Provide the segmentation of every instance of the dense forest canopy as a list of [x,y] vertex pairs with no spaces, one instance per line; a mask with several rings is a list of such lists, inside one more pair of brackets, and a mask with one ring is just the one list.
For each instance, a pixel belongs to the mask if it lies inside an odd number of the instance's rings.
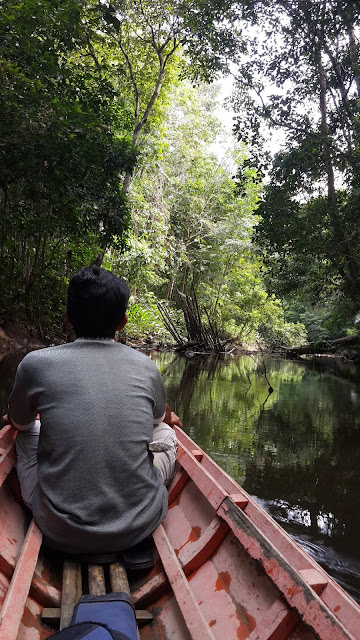
[[[237,0],[203,2],[180,0],[165,4],[155,1],[110,3],[91,0],[3,0],[0,9],[0,257],[0,320],[4,326],[16,317],[33,324],[49,340],[63,332],[62,313],[67,280],[79,267],[96,262],[127,278],[132,292],[130,315],[134,338],[149,334],[169,341],[156,302],[164,302],[181,335],[186,333],[179,307],[179,296],[195,289],[199,307],[225,339],[284,346],[310,340],[335,337],[356,331],[356,318],[359,308],[360,73],[359,52],[359,9],[356,2],[304,0],[300,2]],[[232,106],[235,112],[235,135],[221,159],[215,145],[224,134],[218,113],[217,80],[230,73],[235,76]],[[268,154],[267,138],[278,129],[286,141],[275,155]]]
[[[339,333],[353,326],[359,308],[360,282],[359,244],[360,132],[360,81],[359,46],[360,38],[359,5],[355,2],[309,0],[297,2],[280,1],[247,3],[242,15],[252,24],[252,37],[248,45],[248,57],[240,57],[236,74],[237,84],[234,100],[238,116],[236,126],[239,138],[250,142],[256,165],[269,175],[259,213],[261,221],[257,229],[257,239],[267,268],[266,286],[288,303],[289,317],[297,317],[306,322],[311,338],[316,339]],[[273,159],[264,155],[265,139],[270,130],[282,130],[286,143]]]

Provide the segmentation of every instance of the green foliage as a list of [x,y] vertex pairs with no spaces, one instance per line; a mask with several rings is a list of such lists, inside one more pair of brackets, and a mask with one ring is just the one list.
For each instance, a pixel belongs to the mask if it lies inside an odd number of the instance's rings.
[[[101,22],[102,37],[109,40],[114,64],[119,73],[119,80],[127,98],[128,105],[132,104],[132,142],[136,146],[144,142],[144,136],[159,129],[167,101],[167,90],[178,77],[202,78],[209,82],[215,78],[217,72],[227,68],[229,52],[234,50],[237,43],[241,42],[241,34],[235,26],[230,29],[228,25],[234,22],[236,15],[234,11],[236,4],[232,1],[225,3],[210,2],[205,6],[203,2],[188,2],[188,0],[175,0],[166,4],[153,0],[138,2],[124,0],[120,2],[91,2],[91,11]],[[99,26],[93,16],[88,22],[91,27],[93,40],[99,37]],[[123,189],[127,193],[130,187],[130,171],[123,180]],[[91,51],[99,66],[96,47]]]
[[146,337],[150,337],[155,334],[158,338],[164,331],[160,317],[153,300],[147,298],[145,305],[141,305],[137,303],[131,304],[129,306],[128,313],[129,323],[126,329],[126,333],[127,337],[137,340]]
[[[267,289],[288,302],[314,308],[321,326],[313,330],[308,322],[310,334],[324,335],[331,330],[331,322],[324,319],[328,313],[334,314],[333,335],[338,332],[337,305],[343,305],[355,315],[360,303],[359,227],[356,221],[360,168],[360,134],[359,121],[360,73],[358,40],[360,15],[357,3],[342,3],[332,0],[320,3],[315,0],[285,3],[280,0],[274,0],[266,4],[255,0],[244,4],[241,18],[253,24],[246,50],[240,54],[234,105],[238,112],[236,127],[239,138],[251,145],[253,162],[269,176],[259,211],[262,219],[258,227],[255,242],[260,245],[267,270],[266,281]],[[271,158],[268,141],[273,132],[282,131],[283,149]],[[243,177],[240,170],[239,181],[241,188]],[[346,331],[347,319],[342,328]]]
[[[151,291],[144,294],[135,301],[135,297],[131,295],[128,311],[128,323],[125,329],[126,337],[134,341],[147,339],[151,341],[154,339],[165,344],[168,343],[169,337],[167,332],[163,324],[157,305],[157,299]],[[183,327],[183,319],[180,313],[173,309],[171,312],[172,319],[179,327]]]
[[[357,289],[351,278],[354,252],[345,252],[345,244],[358,241],[355,169],[356,149],[346,156],[353,191],[337,195],[336,212],[312,185],[323,180],[329,134],[309,113],[300,134],[295,132],[301,120],[294,90],[289,97],[273,96],[265,109],[257,109],[251,123],[244,121],[254,143],[261,138],[260,116],[285,120],[290,109],[294,117],[291,149],[277,158],[261,207],[262,222],[255,237],[259,217],[255,213],[261,193],[260,176],[243,144],[233,146],[220,162],[211,146],[222,133],[216,114],[217,96],[214,87],[195,88],[183,78],[213,80],[219,70],[227,70],[228,60],[245,52],[246,32],[235,18],[275,26],[273,13],[266,19],[260,2],[194,2],[179,0],[164,5],[155,0],[122,3],[34,0],[4,0],[0,8],[0,110],[0,257],[2,261],[0,305],[16,313],[22,312],[49,335],[56,320],[70,274],[96,257],[128,279],[134,294],[133,326],[162,335],[153,296],[177,308],[176,290],[184,292],[194,283],[201,304],[218,323],[224,336],[233,335],[246,342],[269,334],[294,343],[302,334],[302,329],[287,327],[277,298],[293,295],[300,285],[316,299],[316,290],[308,283],[316,277],[324,297],[340,287],[344,294]],[[245,85],[256,90],[264,72],[283,86],[289,76],[289,66],[277,58],[276,39],[269,36],[264,57],[253,54],[253,68],[241,63],[242,97],[251,103]],[[333,145],[338,144],[344,122],[334,108],[328,119]],[[352,93],[345,104],[352,110],[347,122],[353,123],[357,112]],[[291,8],[297,35],[300,31],[301,8]],[[267,271],[267,294],[263,279],[263,263],[253,241],[259,242]],[[339,166],[342,156],[333,146],[330,153],[335,166]],[[342,48],[340,62],[357,74]],[[279,27],[285,42],[290,41],[282,19]],[[295,64],[294,77],[299,86],[301,74]],[[305,58],[310,70],[320,63]],[[236,186],[232,177],[238,169],[241,178]],[[340,235],[335,220],[340,218],[344,227]],[[326,42],[330,41],[330,29],[326,22]],[[349,26],[349,13],[340,19]],[[311,199],[302,198],[305,191],[311,191]],[[335,78],[328,76],[335,92]]]
[[[2,263],[0,305],[16,313],[24,307],[28,319],[50,332],[70,274],[97,255],[100,263],[107,249],[122,251],[128,238],[129,214],[127,198],[135,163],[141,158],[140,170],[160,153],[163,122],[171,86],[177,81],[179,74],[212,78],[219,69],[224,67],[229,52],[239,37],[235,29],[227,28],[234,18],[233,4],[175,2],[165,5],[156,1],[111,3],[97,1],[3,0],[0,9],[0,36],[1,48],[0,71],[0,209],[1,213],[0,256]],[[155,252],[142,256],[143,244],[133,234],[130,246],[140,264],[154,262],[153,274],[154,284],[159,275],[161,258]]]
[[334,338],[338,338],[344,335],[351,335],[357,332],[357,317],[355,314],[353,305],[345,300],[343,296],[335,295],[312,306],[300,300],[295,295],[285,311],[285,318],[290,322],[299,321],[303,323],[306,328],[307,335],[310,342],[316,342]]
[[[160,300],[167,299],[169,308],[177,309],[179,303],[176,291],[187,292],[194,283],[201,308],[206,310],[219,327],[224,338],[233,337],[240,341],[253,343],[273,327],[280,332],[284,324],[283,341],[293,344],[304,338],[300,326],[291,333],[291,326],[285,326],[280,302],[267,295],[261,278],[261,262],[253,249],[251,241],[257,218],[254,213],[259,196],[259,187],[256,172],[249,168],[244,171],[245,180],[241,197],[237,192],[232,175],[237,164],[243,163],[246,156],[243,147],[231,148],[222,162],[209,148],[216,133],[223,134],[216,114],[217,102],[216,88],[203,86],[197,89],[183,83],[172,90],[172,100],[162,137],[162,146],[149,164],[135,176],[131,192],[132,226],[128,248],[121,254],[112,251],[110,263],[112,269],[126,277],[132,290],[142,305],[148,308],[143,292],[151,292]],[[184,328],[180,327],[180,334],[185,335]],[[135,323],[141,324],[137,316]]]
[[128,207],[119,182],[119,175],[132,170],[136,157],[130,141],[114,125],[114,108],[110,106],[111,86],[106,82],[99,82],[92,66],[81,61],[77,50],[86,38],[79,4],[73,0],[57,3],[28,1],[20,3],[3,2],[0,11],[0,38],[2,45],[0,104],[1,117],[0,166],[0,202],[2,223],[0,232],[1,282],[1,305],[11,310],[23,304],[28,319],[49,331],[58,312],[59,300],[63,299],[68,275],[91,259],[101,243],[115,241],[119,247],[124,243],[129,219]]

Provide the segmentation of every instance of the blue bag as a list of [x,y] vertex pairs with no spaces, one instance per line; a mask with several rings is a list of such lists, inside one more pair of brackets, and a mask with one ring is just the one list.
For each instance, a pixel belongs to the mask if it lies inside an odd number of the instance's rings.
[[73,624],[55,633],[51,638],[57,638],[57,640],[129,640],[129,637],[117,631],[115,631],[99,623],[83,622],[81,623]]
[[58,632],[52,636],[58,640],[137,640],[137,630],[135,612],[129,595],[123,592],[114,592],[106,595],[86,595],[81,597],[75,608],[69,627]]

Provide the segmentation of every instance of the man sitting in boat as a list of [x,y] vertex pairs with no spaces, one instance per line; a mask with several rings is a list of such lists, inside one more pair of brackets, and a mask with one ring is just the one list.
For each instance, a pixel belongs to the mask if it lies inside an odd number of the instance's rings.
[[[167,514],[168,495],[166,488],[174,475],[176,454],[176,435],[170,424],[180,424],[176,415],[167,410],[165,387],[156,366],[149,357],[114,340],[115,333],[125,327],[129,291],[126,283],[110,272],[96,267],[84,267],[70,281],[67,300],[67,315],[76,335],[75,342],[28,353],[19,365],[9,403],[9,419],[19,431],[17,440],[18,474],[23,498],[49,545],[64,552],[80,554],[115,552],[132,547],[150,535]],[[35,419],[40,413],[41,424]]]

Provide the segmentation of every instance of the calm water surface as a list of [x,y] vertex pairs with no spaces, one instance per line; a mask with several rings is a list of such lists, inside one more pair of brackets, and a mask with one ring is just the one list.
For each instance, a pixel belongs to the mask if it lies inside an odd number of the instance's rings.
[[[169,403],[182,419],[185,431],[228,473],[248,491],[349,593],[360,602],[360,392],[360,370],[339,360],[286,361],[272,358],[266,358],[267,375],[274,392],[269,396],[262,361],[248,356],[228,357],[224,360],[196,356],[190,360],[165,353],[154,353],[150,356],[155,360],[162,374],[168,391]],[[0,406],[5,410],[17,364],[24,354],[0,361]]]
[[265,360],[267,375],[274,392],[270,396],[261,361],[247,356],[242,356],[220,360],[196,357],[189,360],[168,354],[153,355],[163,376],[168,390],[169,402],[182,419],[186,431],[215,461],[253,496],[355,599],[360,600],[360,371],[352,365],[333,359],[322,359],[296,362],[270,358]]

